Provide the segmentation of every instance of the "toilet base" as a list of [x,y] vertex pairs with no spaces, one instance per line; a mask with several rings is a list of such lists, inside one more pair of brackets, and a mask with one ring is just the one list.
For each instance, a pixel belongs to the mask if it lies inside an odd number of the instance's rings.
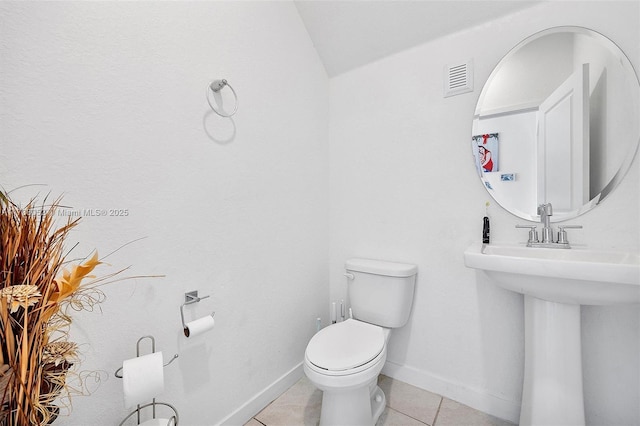
[[386,403],[386,398],[383,392],[377,384],[377,376],[369,385],[345,390],[337,390],[323,391],[322,406],[320,420],[320,426],[374,426],[380,416],[384,410]]

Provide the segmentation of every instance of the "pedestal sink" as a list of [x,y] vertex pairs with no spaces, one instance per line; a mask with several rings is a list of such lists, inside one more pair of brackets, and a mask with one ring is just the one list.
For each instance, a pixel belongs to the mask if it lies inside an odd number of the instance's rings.
[[580,248],[563,249],[530,248],[514,245],[500,245],[475,243],[464,252],[465,265],[478,271],[498,286],[525,295],[525,367],[520,425],[585,425],[583,400],[580,328],[580,305],[640,304],[640,253],[589,250]]

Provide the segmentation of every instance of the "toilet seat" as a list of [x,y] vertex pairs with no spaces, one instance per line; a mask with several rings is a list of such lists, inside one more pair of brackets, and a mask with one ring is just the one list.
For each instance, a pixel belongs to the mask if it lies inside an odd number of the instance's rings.
[[347,319],[346,321],[332,325],[323,329],[312,338],[307,347],[305,355],[308,362],[328,374],[350,374],[360,370],[372,361],[380,357],[385,348],[385,335],[382,327],[351,319]]

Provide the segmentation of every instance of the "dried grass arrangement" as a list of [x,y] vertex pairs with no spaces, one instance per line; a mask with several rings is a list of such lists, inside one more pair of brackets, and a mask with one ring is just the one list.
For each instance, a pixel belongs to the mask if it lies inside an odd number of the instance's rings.
[[62,397],[70,397],[74,389],[67,385],[67,376],[74,373],[70,368],[79,362],[77,345],[67,339],[72,320],[70,310],[90,310],[105,299],[99,287],[123,271],[116,272],[100,278],[90,275],[95,267],[101,264],[97,252],[91,257],[71,267],[65,259],[65,239],[81,218],[66,217],[64,225],[57,227],[56,218],[65,216],[56,213],[62,208],[59,198],[49,205],[37,205],[33,200],[25,207],[20,207],[3,195],[0,199],[0,340],[2,346],[0,357],[0,426],[37,425],[51,424],[57,417],[60,409],[54,402]]

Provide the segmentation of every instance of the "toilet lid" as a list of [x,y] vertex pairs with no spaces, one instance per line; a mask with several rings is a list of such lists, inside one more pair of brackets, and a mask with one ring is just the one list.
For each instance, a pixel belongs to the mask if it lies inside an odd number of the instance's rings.
[[380,354],[384,348],[385,340],[383,329],[378,326],[351,319],[327,327],[318,332],[310,341],[306,350],[306,355],[309,361],[315,365],[326,370],[339,371],[351,369],[367,363]]

